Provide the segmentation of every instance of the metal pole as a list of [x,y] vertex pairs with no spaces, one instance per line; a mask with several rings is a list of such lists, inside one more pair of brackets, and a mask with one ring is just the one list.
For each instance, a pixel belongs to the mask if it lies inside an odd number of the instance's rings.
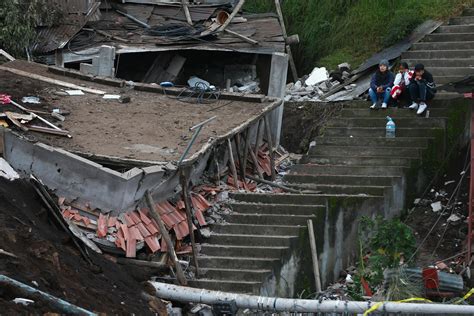
[[96,316],[97,314],[81,308],[61,299],[44,292],[25,284],[10,278],[4,275],[0,275],[0,284],[2,288],[6,287],[11,286],[20,292],[19,294],[32,298],[36,299],[40,298],[44,300],[51,305],[59,310],[63,313],[69,315],[83,315]]
[[236,171],[235,161],[233,155],[233,153],[231,141],[228,137],[227,142],[227,143],[229,154],[229,156],[230,166],[234,182],[234,185],[238,191],[239,188],[238,181],[237,169]]
[[[157,282],[148,282],[152,294],[162,299],[174,301],[202,303],[210,305],[224,301],[230,301],[234,300],[239,309],[246,309],[277,312],[324,313],[342,313],[361,314],[374,306],[378,302],[334,301],[326,301],[269,297],[232,293],[179,286]],[[380,302],[378,309],[384,313],[427,314],[435,315],[446,314],[474,315],[474,306],[464,305],[442,304],[409,303],[387,302]]]
[[314,232],[313,223],[311,219],[307,220],[308,231],[310,242],[311,251],[313,264],[313,270],[315,281],[315,285],[316,291],[318,294],[322,290],[320,274],[319,269],[319,263],[318,259],[316,242]]
[[181,157],[178,162],[178,166],[181,165],[181,164],[189,152],[189,151],[196,140],[198,136],[204,125],[210,122],[216,118],[218,116],[214,116],[190,128],[189,130],[194,132],[191,139]]
[[470,157],[471,161],[470,176],[470,182],[469,199],[468,208],[469,206],[468,215],[469,213],[468,220],[468,226],[467,247],[466,266],[469,268],[471,262],[472,250],[473,227],[474,215],[474,200],[473,202],[474,196],[474,161],[474,103],[471,107],[471,123],[470,130],[471,134]]

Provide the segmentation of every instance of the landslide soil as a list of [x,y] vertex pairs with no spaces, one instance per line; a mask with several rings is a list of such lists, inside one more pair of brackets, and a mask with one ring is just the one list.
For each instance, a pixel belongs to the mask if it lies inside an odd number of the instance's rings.
[[[141,282],[149,279],[153,272],[147,269],[119,265],[100,255],[95,255],[90,252],[94,266],[89,265],[81,256],[78,250],[74,247],[69,235],[57,227],[50,219],[49,213],[43,206],[30,184],[18,181],[12,182],[0,178],[0,248],[16,255],[18,259],[0,254],[0,273],[86,309],[92,311],[110,314],[131,314],[144,315],[151,314],[148,304],[141,296],[143,288]],[[41,314],[47,312],[58,312],[37,298],[32,298],[36,303],[25,308],[10,301],[16,297],[24,297],[5,287],[0,287],[0,315],[14,315]]]

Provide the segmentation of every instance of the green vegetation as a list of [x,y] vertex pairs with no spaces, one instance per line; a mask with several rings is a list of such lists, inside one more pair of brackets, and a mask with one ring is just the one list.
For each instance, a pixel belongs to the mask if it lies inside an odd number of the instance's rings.
[[[418,25],[428,19],[446,19],[451,16],[459,14],[464,8],[474,5],[474,0],[282,0],[282,8],[289,34],[299,34],[301,43],[294,51],[296,62],[300,72],[308,73],[315,65],[327,66],[332,69],[338,64],[346,61],[356,67],[367,58],[384,47],[392,45],[407,35]],[[251,12],[265,12],[274,11],[274,0],[248,0],[245,9]]]
[[0,47],[12,54],[16,56],[25,54],[24,48],[29,46],[36,36],[35,29],[36,25],[43,25],[48,26],[53,24],[53,22],[59,18],[58,12],[50,9],[46,4],[46,0],[10,0],[6,1],[0,1]]
[[385,220],[380,216],[375,219],[366,217],[362,217],[359,225],[359,248],[360,246],[358,274],[354,278],[354,286],[351,294],[355,297],[363,295],[362,280],[366,280],[373,290],[382,283],[384,278],[383,273],[386,268],[396,268],[400,266],[400,262],[410,258],[416,249],[416,240],[412,230],[398,219]]

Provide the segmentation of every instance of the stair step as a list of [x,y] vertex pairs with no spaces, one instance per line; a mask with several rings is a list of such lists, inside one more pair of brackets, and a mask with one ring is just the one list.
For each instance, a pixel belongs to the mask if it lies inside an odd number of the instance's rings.
[[474,58],[474,49],[468,49],[466,50],[427,50],[409,51],[402,53],[402,59],[430,59],[443,58],[447,59],[458,58]]
[[470,67],[474,66],[474,58],[458,58],[454,59],[405,59],[404,61],[408,63],[412,69],[417,63],[422,63],[426,68],[429,72],[431,69],[431,67]]
[[[344,136],[353,137],[385,137],[385,127],[357,127],[353,128],[335,127],[325,127],[323,132],[325,136],[336,136],[340,137]],[[444,130],[440,128],[396,128],[396,136],[401,138],[406,137],[432,137],[444,132]]]
[[[474,41],[466,41],[462,42],[421,42],[413,44],[412,49],[411,47],[410,51],[429,50],[465,50],[474,49]],[[474,24],[472,27],[474,33]]]
[[279,258],[284,251],[288,249],[288,247],[276,246],[271,247],[253,246],[241,246],[229,245],[209,244],[201,244],[201,254],[208,256],[215,256],[248,257],[260,257]]
[[[354,118],[358,117],[369,118],[374,118],[376,117],[385,119],[387,115],[395,119],[402,118],[415,118],[417,117],[415,112],[409,109],[401,108],[396,108],[390,107],[385,110],[377,110],[375,111],[368,108],[369,104],[366,108],[357,108],[359,109],[351,108],[344,108],[341,112],[341,118]],[[447,108],[431,108],[429,116],[431,118],[442,118],[446,116],[449,109]],[[439,91],[436,96],[437,100],[440,95]]]
[[374,175],[397,176],[403,175],[409,168],[398,167],[378,166],[356,166],[334,165],[326,165],[304,164],[299,164],[291,167],[290,174],[298,174],[321,175],[326,175],[330,174],[335,175],[360,175],[367,176]]
[[466,76],[470,75],[474,73],[474,67],[470,66],[472,67],[433,67],[429,68],[429,70],[432,74],[434,77],[449,76]]
[[315,137],[316,147],[321,146],[327,145],[332,146],[350,146],[373,147],[415,147],[422,148],[426,147],[433,138],[425,137],[385,138],[387,137]]
[[245,224],[251,224],[268,225],[270,226],[279,224],[284,223],[288,225],[299,225],[303,226],[306,225],[307,220],[316,217],[314,214],[309,216],[305,215],[300,215],[262,214],[242,214],[234,213],[225,217],[228,223]]
[[325,175],[303,174],[288,174],[284,176],[284,180],[289,182],[296,183],[313,183],[318,185],[322,184],[333,185],[362,186],[392,186],[394,180],[400,179],[402,176],[376,176],[354,175]]
[[303,162],[325,165],[346,165],[369,166],[391,166],[406,167],[410,167],[413,159],[408,158],[378,157],[351,157],[347,156],[335,157],[328,157],[323,155],[321,156],[315,156],[307,157],[303,158]]
[[255,193],[231,193],[231,197],[238,201],[247,202],[259,203],[272,204],[294,204],[309,205],[313,204],[317,205],[326,204],[327,198],[323,196],[319,195],[303,194],[277,194]]
[[298,235],[301,228],[301,226],[295,225],[290,225],[292,223],[284,222],[285,225],[272,225],[258,224],[256,221],[255,224],[238,223],[234,223],[216,224],[212,225],[212,232],[222,234],[241,234],[264,235],[287,235],[294,236]]
[[283,214],[306,215],[311,215],[321,210],[321,209],[325,209],[325,205],[306,205],[284,204],[271,204],[249,203],[242,203],[234,202],[230,204],[230,206],[234,212],[243,213],[262,213]]
[[[387,119],[385,118],[370,117],[360,118],[339,117],[333,119],[328,122],[326,126],[335,127],[343,127],[347,128],[356,127],[370,127],[379,126],[385,128],[386,122],[387,124]],[[434,118],[416,117],[416,114],[412,112],[413,117],[398,117],[395,121],[397,128],[410,127],[415,126],[420,127],[434,127],[445,128],[446,124],[446,118]],[[374,111],[379,113],[381,111]]]
[[351,157],[369,156],[376,157],[384,157],[417,158],[421,157],[422,148],[412,147],[377,147],[355,146],[337,146],[321,145],[312,147],[309,151],[309,157],[314,155],[319,156],[342,156],[347,155]]
[[435,82],[438,86],[451,83],[460,81],[466,78],[466,76],[433,76]]
[[438,34],[443,33],[474,33],[474,25],[470,25],[469,24],[465,25],[443,25],[439,27],[434,32]]
[[210,290],[214,290],[233,293],[258,294],[260,293],[261,282],[234,281],[230,280],[218,280],[200,279],[189,281],[189,286],[197,288],[202,288]]
[[[360,100],[358,101],[353,101],[346,103],[343,104],[343,108],[346,109],[369,109],[371,103],[367,101]],[[439,108],[446,108],[450,106],[449,102],[442,100],[437,100],[436,98],[428,102],[429,103],[430,109]],[[389,108],[384,110],[380,109],[378,110],[381,111],[387,111],[390,109],[395,109],[393,108]],[[411,111],[408,109],[400,109],[398,110],[405,111]],[[417,115],[413,112],[412,112],[415,117]],[[373,111],[376,112],[378,111]]]
[[265,236],[260,235],[242,234],[224,234],[212,233],[210,237],[205,240],[209,243],[222,244],[232,245],[265,246],[289,246],[292,239],[297,238],[297,236],[286,235],[282,236],[265,235]]
[[[434,33],[426,35],[423,39],[423,42],[455,42],[470,41],[474,41],[474,34],[472,33]],[[402,59],[406,59],[405,57]]]
[[217,268],[224,267],[232,269],[271,269],[276,263],[280,261],[280,258],[272,258],[250,257],[236,257],[228,256],[230,257],[218,256],[203,256],[199,255],[198,258],[198,263],[200,267],[207,268]]
[[326,184],[319,184],[317,180],[307,183],[297,182],[300,181],[296,178],[294,184],[288,182],[287,186],[292,187],[294,185],[299,187],[303,187],[307,190],[318,191],[322,194],[345,195],[353,195],[357,196],[363,194],[363,195],[378,196],[380,197],[384,195],[386,189],[390,187],[386,186],[358,185],[340,185],[332,184],[334,185]]
[[269,269],[239,269],[209,268],[199,269],[199,279],[218,280],[238,281],[253,282],[261,282],[273,272]]
[[449,19],[449,25],[465,25],[474,24],[474,16],[460,16],[458,17],[454,17]]
[[474,8],[468,8],[464,10],[462,14],[464,16],[474,16]]

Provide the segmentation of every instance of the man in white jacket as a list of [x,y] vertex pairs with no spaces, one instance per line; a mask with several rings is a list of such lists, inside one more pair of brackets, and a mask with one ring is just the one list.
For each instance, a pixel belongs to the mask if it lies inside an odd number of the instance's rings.
[[409,70],[408,64],[406,62],[402,62],[399,67],[399,72],[395,75],[394,85],[391,91],[391,96],[393,100],[397,102],[405,95],[406,95],[408,99],[407,88],[410,83],[411,77],[412,79],[413,72]]

